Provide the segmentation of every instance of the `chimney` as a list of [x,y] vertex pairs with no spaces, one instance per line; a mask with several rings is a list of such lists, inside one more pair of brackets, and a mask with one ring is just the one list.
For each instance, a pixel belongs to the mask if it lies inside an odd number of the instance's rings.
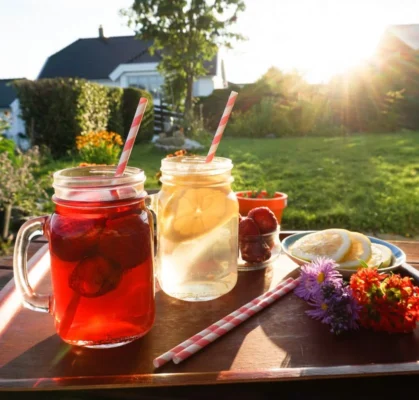
[[99,28],[99,38],[104,38],[104,33],[102,25],[100,25]]

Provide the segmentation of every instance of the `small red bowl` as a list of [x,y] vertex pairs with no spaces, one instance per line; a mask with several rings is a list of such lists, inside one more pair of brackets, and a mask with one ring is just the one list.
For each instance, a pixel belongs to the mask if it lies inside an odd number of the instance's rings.
[[258,198],[253,198],[249,197],[252,193],[252,191],[239,191],[235,192],[238,200],[239,206],[239,213],[243,216],[247,216],[249,211],[254,208],[259,207],[267,207],[273,212],[277,219],[280,225],[281,221],[283,212],[283,210],[287,207],[288,195],[280,192],[275,192],[274,197],[272,198],[266,198],[267,192],[262,190]]

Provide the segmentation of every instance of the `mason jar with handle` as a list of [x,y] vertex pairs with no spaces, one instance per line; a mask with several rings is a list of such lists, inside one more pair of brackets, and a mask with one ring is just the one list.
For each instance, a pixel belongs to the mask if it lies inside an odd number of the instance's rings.
[[170,296],[187,301],[203,301],[215,299],[231,291],[237,282],[238,238],[238,220],[239,210],[237,198],[231,187],[233,179],[231,172],[233,165],[230,159],[217,157],[210,163],[205,163],[205,157],[197,156],[181,156],[162,159],[161,166],[161,190],[153,196],[151,205],[157,216],[157,252],[156,257],[157,279],[162,290]]
[[[47,312],[53,315],[57,332],[62,339],[70,344],[96,348],[105,348],[123,345],[143,336],[151,329],[155,317],[154,288],[153,218],[145,203],[146,193],[144,189],[145,176],[143,170],[127,167],[123,176],[115,177],[115,167],[103,166],[93,166],[65,169],[54,173],[54,194],[55,212],[51,215],[32,219],[23,224],[17,235],[14,254],[14,277],[17,289],[21,292],[25,306],[35,311]],[[31,237],[42,234],[48,238],[51,268],[52,295],[39,295],[33,290],[28,280],[26,253]]]

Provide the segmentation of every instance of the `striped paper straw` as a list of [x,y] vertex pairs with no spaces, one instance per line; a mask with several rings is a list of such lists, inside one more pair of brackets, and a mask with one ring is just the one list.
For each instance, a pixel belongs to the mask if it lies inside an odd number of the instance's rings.
[[207,163],[211,162],[215,156],[216,151],[220,142],[227,123],[231,114],[233,107],[237,97],[238,93],[233,90],[230,95],[223,114],[215,134],[210,148],[208,154],[206,158]]
[[142,97],[140,100],[136,110],[124,147],[120,157],[118,165],[115,173],[115,177],[119,177],[123,175],[129,159],[133,146],[134,146],[136,137],[142,120],[144,115],[148,100]]
[[161,367],[168,362],[172,360],[175,355],[180,352],[192,345],[207,335],[213,332],[228,322],[239,316],[243,313],[248,309],[262,301],[267,297],[271,296],[278,288],[280,288],[293,281],[293,278],[289,278],[284,281],[280,282],[275,288],[259,296],[230,314],[201,331],[165,353],[158,357],[153,360],[153,365],[157,368]]
[[236,327],[251,317],[291,291],[299,284],[299,278],[297,278],[279,288],[277,287],[270,296],[264,298],[261,302],[246,309],[239,315],[205,336],[178,353],[173,358],[173,363],[178,364],[188,358]]

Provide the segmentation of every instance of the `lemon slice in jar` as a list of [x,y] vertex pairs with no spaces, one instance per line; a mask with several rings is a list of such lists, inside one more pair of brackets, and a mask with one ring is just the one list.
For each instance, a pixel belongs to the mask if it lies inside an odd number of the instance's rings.
[[351,246],[347,254],[339,262],[339,268],[355,268],[361,266],[360,260],[367,262],[370,260],[372,252],[372,246],[370,241],[368,237],[360,233],[356,232],[350,232]]
[[227,196],[224,190],[208,188],[201,188],[197,189],[191,188],[178,191],[172,194],[162,211],[160,228],[164,237],[170,240],[177,242],[193,239],[203,235],[226,223],[232,218],[238,215],[238,205],[234,198]]
[[318,257],[325,257],[330,258],[336,261],[340,261],[349,252],[351,245],[350,232],[344,229],[328,229],[308,234],[297,240],[290,249],[292,255],[306,261],[312,261]]

